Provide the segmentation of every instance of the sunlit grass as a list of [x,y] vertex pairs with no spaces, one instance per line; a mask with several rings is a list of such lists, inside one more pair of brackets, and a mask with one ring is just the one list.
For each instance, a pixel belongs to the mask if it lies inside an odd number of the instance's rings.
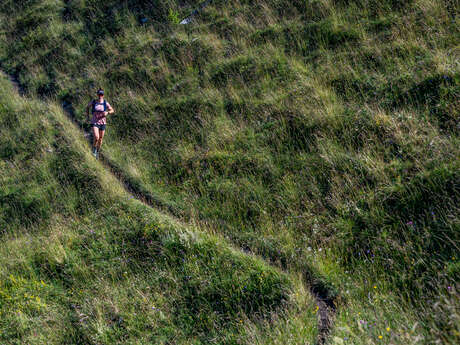
[[[458,130],[459,112],[458,20],[451,1],[267,1],[212,2],[190,25],[175,25],[171,16],[188,16],[196,2],[181,5],[173,0],[146,7],[143,3],[38,1],[20,10],[12,0],[0,5],[2,66],[19,78],[29,95],[72,102],[77,122],[84,123],[84,107],[97,87],[104,86],[118,113],[110,119],[103,154],[132,183],[187,222],[293,272],[309,270],[325,284],[330,284],[339,295],[337,320],[331,342],[357,344],[387,342],[398,344],[455,343],[458,339],[458,301],[454,296],[458,274],[459,241],[458,204]],[[277,330],[269,336],[245,319],[242,327],[252,343],[281,343]],[[95,165],[102,186],[116,197],[124,193],[120,184]],[[63,126],[86,160],[91,158],[76,129]],[[29,194],[32,207],[40,208],[39,187]],[[26,147],[11,143],[12,150],[27,153]],[[73,205],[78,205],[78,191],[71,191]],[[11,132],[5,131],[5,142],[14,142]],[[367,329],[358,320],[378,323]],[[94,329],[104,335],[104,329],[94,324]],[[38,145],[46,153],[46,144]],[[296,344],[298,333],[290,341]],[[9,170],[5,162],[1,171]]]
[[[3,123],[1,145],[5,159],[0,166],[1,237],[0,256],[0,341],[5,343],[66,344],[92,343],[109,344],[123,342],[143,344],[176,342],[187,345],[192,338],[197,343],[237,341],[241,343],[252,343],[251,339],[286,338],[293,337],[314,340],[316,317],[302,312],[315,302],[296,276],[289,276],[267,265],[263,260],[244,254],[221,239],[204,234],[198,226],[186,226],[180,221],[144,205],[125,192],[119,181],[91,156],[84,138],[58,105],[21,98],[13,92],[8,80],[0,79],[0,119]],[[19,131],[35,150],[16,149],[14,139]],[[20,110],[23,121],[17,126],[8,120]],[[300,328],[288,330],[282,326],[288,322],[296,322]],[[27,188],[17,189],[23,183]]]

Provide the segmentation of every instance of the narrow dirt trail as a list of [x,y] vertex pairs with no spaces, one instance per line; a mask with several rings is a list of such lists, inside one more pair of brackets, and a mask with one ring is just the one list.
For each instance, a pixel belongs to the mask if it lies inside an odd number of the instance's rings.
[[336,310],[335,301],[332,299],[317,292],[316,292],[311,288],[309,289],[315,298],[318,306],[318,324],[317,326],[318,330],[318,334],[316,344],[319,345],[326,345],[328,338],[333,326],[333,318],[335,314]]
[[[333,326],[333,321],[336,311],[335,299],[331,297],[327,290],[315,288],[311,283],[310,273],[304,271],[303,278],[303,282],[314,298],[318,307],[317,317],[318,321],[317,327],[318,331],[317,337],[315,345],[326,345]],[[178,210],[166,205],[148,192],[132,183],[128,177],[112,162],[101,153],[99,160],[106,170],[118,179],[125,188],[126,192],[149,207],[157,209],[167,213],[175,218],[180,220],[183,215]],[[91,146],[91,133],[84,130],[76,120],[72,104],[64,103],[62,108],[67,117],[76,127],[80,129],[83,135]],[[7,75],[10,81],[19,94],[24,97],[26,93],[15,76]],[[280,268],[284,271],[287,270]]]

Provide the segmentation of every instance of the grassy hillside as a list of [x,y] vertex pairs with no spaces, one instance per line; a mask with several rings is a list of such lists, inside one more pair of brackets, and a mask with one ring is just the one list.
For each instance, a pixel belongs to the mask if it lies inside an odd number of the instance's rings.
[[[401,344],[457,343],[460,337],[458,288],[459,268],[459,104],[460,78],[458,61],[459,33],[457,1],[398,0],[212,1],[188,26],[177,23],[194,9],[198,1],[91,1],[32,0],[21,3],[7,0],[0,5],[1,33],[0,66],[16,76],[28,95],[55,99],[72,107],[75,120],[85,127],[84,108],[97,87],[102,86],[118,113],[110,119],[103,154],[129,180],[184,220],[293,272],[309,272],[329,285],[338,298],[339,309],[331,342],[361,344],[382,342]],[[17,152],[26,151],[18,143]],[[11,214],[3,222],[11,222]]]
[[314,340],[316,329],[313,300],[298,289],[303,287],[297,279],[280,273],[259,260],[236,251],[223,241],[187,228],[178,222],[151,209],[126,194],[120,184],[88,155],[84,140],[57,106],[20,98],[13,91],[9,81],[1,77],[0,82],[0,157],[0,230],[0,344],[199,344],[212,342],[216,344],[267,343],[279,344],[282,339],[290,339],[294,345],[301,338]]

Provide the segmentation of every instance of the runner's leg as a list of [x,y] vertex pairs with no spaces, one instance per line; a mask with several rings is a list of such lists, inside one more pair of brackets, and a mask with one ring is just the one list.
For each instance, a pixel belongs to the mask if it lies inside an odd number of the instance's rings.
[[99,140],[99,130],[96,126],[92,126],[93,142],[93,147],[96,147]]
[[102,143],[105,132],[105,130],[99,130],[99,137],[97,145],[97,149],[99,152],[102,144]]
[[96,149],[99,141],[99,128],[95,127],[97,126],[92,126],[93,140],[93,152]]

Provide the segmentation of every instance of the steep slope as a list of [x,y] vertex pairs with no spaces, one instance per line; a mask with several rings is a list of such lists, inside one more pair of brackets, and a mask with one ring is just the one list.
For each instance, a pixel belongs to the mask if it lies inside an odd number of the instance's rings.
[[[88,154],[86,144],[74,127],[57,106],[19,97],[11,88],[9,81],[1,76],[0,81],[0,207],[1,244],[0,249],[0,343],[5,344],[134,344],[267,343],[267,339],[274,344],[289,337],[296,344],[296,338],[314,339],[316,317],[304,309],[314,310],[314,300],[298,293],[301,283],[269,267],[262,261],[233,250],[221,240],[188,229],[178,222],[140,203],[127,194],[119,183]],[[295,328],[287,333],[289,320]]]
[[454,1],[371,1],[213,1],[187,26],[176,25],[196,7],[197,1],[72,1],[38,0],[25,2],[3,1],[0,8],[2,14],[1,65],[16,76],[28,94],[60,99],[84,127],[83,109],[97,86],[104,86],[118,113],[111,119],[104,154],[119,173],[171,212],[264,257],[289,271],[309,272],[312,285],[322,276],[317,288],[325,287],[324,276],[342,298],[333,342],[346,341],[356,344],[389,340],[393,343],[458,343],[459,303],[456,284],[459,277],[459,137],[458,4]]

